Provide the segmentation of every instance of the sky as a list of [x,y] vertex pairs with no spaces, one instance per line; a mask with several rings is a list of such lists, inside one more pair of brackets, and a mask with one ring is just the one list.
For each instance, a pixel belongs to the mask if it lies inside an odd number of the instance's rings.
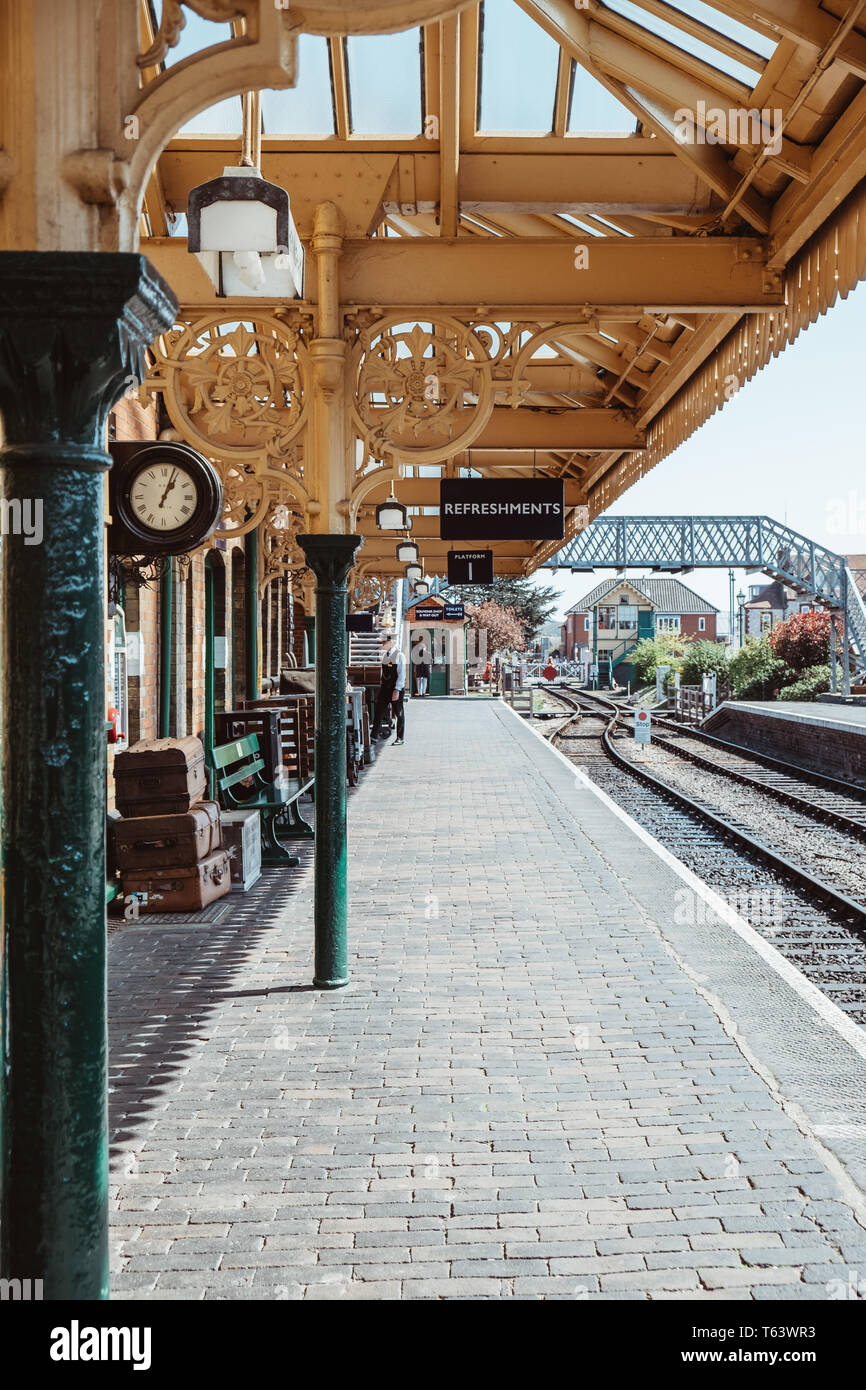
[[[866,283],[862,283],[759,372],[697,432],[610,507],[607,515],[764,514],[843,554],[866,552]],[[612,571],[598,571],[594,575],[539,572],[538,579],[561,590],[557,618]],[[696,570],[680,579],[728,614],[728,583],[726,570]],[[737,587],[761,581],[736,570]]]

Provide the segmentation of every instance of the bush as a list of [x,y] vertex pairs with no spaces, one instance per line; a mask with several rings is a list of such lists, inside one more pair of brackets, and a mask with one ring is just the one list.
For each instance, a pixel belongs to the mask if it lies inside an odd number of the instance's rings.
[[729,660],[725,648],[719,644],[706,640],[695,643],[687,649],[681,665],[681,682],[686,685],[699,685],[704,674],[715,673],[719,681],[728,678]]
[[688,647],[690,640],[674,633],[662,633],[653,638],[642,638],[627,659],[634,670],[637,684],[648,684],[655,681],[657,665],[669,665],[672,670],[679,669],[681,653]]
[[827,612],[812,611],[795,615],[775,628],[769,636],[770,645],[775,655],[793,672],[800,673],[810,672],[826,662],[830,643],[831,619]]
[[814,701],[818,695],[829,690],[830,678],[830,670],[829,665],[816,665],[803,672],[798,680],[781,688],[778,698],[782,700],[803,701]]
[[728,672],[735,698],[749,700],[766,700],[775,698],[775,692],[791,674],[783,661],[775,655],[767,636],[759,638],[747,637],[743,646],[729,661]]

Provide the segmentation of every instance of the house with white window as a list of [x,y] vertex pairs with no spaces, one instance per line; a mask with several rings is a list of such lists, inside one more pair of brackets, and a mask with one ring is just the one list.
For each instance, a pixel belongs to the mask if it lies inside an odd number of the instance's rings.
[[779,624],[800,613],[812,611],[814,605],[808,597],[778,581],[756,584],[749,586],[748,598],[744,604],[744,636],[759,637],[773,630]]
[[612,670],[617,681],[622,683],[631,678],[627,664],[629,655],[640,639],[671,631],[700,640],[716,641],[718,609],[677,579],[653,577],[634,579],[616,577],[598,585],[568,611],[561,632],[562,653],[568,659],[594,661],[603,675]]

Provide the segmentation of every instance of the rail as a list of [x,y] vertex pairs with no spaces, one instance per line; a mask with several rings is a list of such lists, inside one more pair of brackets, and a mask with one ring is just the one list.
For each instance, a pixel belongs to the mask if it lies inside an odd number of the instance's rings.
[[[656,791],[658,795],[680,806],[709,824],[721,834],[737,841],[751,853],[799,884],[833,905],[857,931],[866,930],[866,906],[842,893],[835,887],[779,853],[744,827],[667,783],[623,754],[614,746],[613,735],[623,711],[619,705],[606,697],[581,691],[579,700],[571,700],[560,691],[557,695],[576,710],[576,718],[585,708],[579,701],[589,701],[590,707],[600,705],[604,714],[611,716],[602,734],[602,747],[612,762]],[[561,736],[567,726],[562,726],[553,737],[553,742]]]

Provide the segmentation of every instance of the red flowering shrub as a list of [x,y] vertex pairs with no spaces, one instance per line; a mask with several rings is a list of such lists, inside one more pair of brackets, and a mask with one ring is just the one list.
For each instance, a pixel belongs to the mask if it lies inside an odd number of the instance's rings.
[[801,672],[827,663],[830,637],[830,615],[825,612],[813,611],[796,615],[775,627],[769,636],[769,642],[774,653],[793,672]]

